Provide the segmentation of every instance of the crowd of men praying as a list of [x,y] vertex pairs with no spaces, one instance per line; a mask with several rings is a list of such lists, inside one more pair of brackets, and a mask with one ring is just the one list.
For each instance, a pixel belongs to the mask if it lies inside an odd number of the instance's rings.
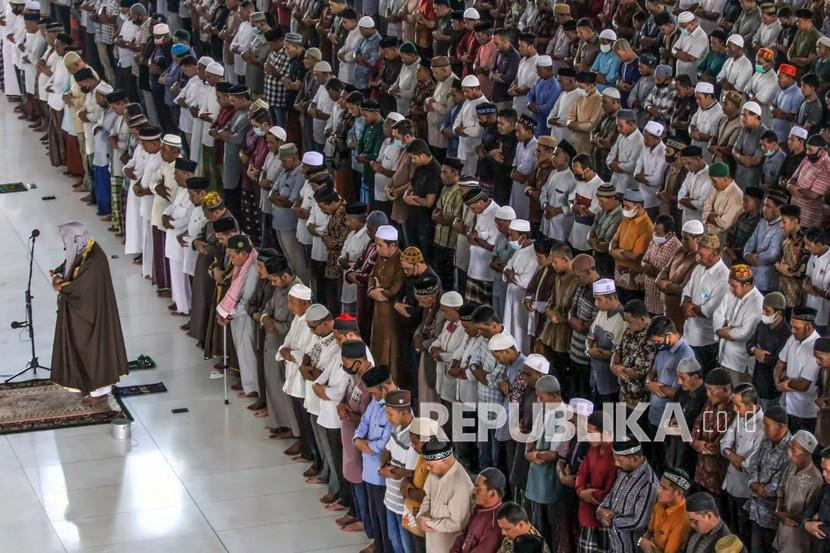
[[[275,452],[307,465],[306,483],[321,487],[321,505],[344,532],[365,532],[365,553],[830,552],[830,404],[830,201],[830,4],[822,1],[686,0],[198,0],[0,0],[0,87],[76,192],[124,243],[124,252],[182,322],[181,331],[216,363],[206,378],[231,377],[233,389],[274,438]],[[569,437],[539,429],[552,409],[584,432]],[[502,419],[484,407],[516,414]],[[619,432],[620,416],[635,423]]]

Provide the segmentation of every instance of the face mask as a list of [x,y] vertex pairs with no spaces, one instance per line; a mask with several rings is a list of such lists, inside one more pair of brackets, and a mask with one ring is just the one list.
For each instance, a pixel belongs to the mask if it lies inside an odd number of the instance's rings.
[[809,161],[814,162],[818,161],[820,156],[820,153],[815,153],[813,154],[807,153],[806,156]]
[[675,155],[668,156],[670,155],[666,155],[665,157],[665,159],[668,163],[672,163],[676,161],[677,157],[676,153]]
[[121,13],[120,15],[119,13],[119,19],[122,21],[127,21],[128,19],[128,14]]
[[765,72],[765,70],[763,66],[759,64],[755,64],[755,72],[760,74]]
[[667,242],[667,237],[663,236],[659,236],[655,234],[654,234],[652,239],[655,244],[660,245],[661,245]]
[[611,45],[607,44],[601,44],[600,47],[600,51],[604,53],[607,53],[611,51]]
[[766,315],[762,315],[761,319],[764,324],[770,325],[774,323],[776,319],[775,315],[770,316]]
[[83,93],[87,94],[91,92],[94,89],[87,87],[80,87],[80,89]]
[[260,137],[265,136],[266,132],[260,128],[254,128],[254,131],[256,135]]
[[681,35],[686,36],[690,35],[688,29],[684,28],[680,28],[680,31]]
[[624,208],[623,212],[623,216],[627,218],[632,218],[636,216],[636,210],[625,210]]
[[344,364],[341,364],[343,371],[350,375],[354,375],[357,371],[356,372],[355,366],[358,364],[356,363],[351,367],[349,367]]
[[584,181],[586,180],[583,174],[580,173],[578,174],[575,173],[574,175],[577,181]]
[[519,242],[515,241],[509,241],[509,246],[512,250],[516,250],[520,249],[521,246],[520,246]]
[[765,151],[764,154],[765,157],[771,157],[773,156],[775,152],[773,151]]
[[252,32],[257,35],[258,35],[262,34],[262,30],[256,27],[255,26],[252,30]]

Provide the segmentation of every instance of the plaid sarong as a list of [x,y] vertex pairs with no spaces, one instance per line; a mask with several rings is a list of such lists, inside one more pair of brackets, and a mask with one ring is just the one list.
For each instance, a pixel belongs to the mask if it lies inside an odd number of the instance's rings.
[[122,197],[124,177],[122,176],[111,176],[111,225],[119,233],[123,232],[123,228],[124,214]]
[[603,527],[589,528],[591,527],[582,527],[579,536],[577,553],[607,553],[610,547],[608,533],[607,529]]
[[492,301],[492,293],[493,283],[490,281],[483,281],[471,278],[468,277],[465,290],[465,299],[469,302],[474,302],[480,304],[490,304]]

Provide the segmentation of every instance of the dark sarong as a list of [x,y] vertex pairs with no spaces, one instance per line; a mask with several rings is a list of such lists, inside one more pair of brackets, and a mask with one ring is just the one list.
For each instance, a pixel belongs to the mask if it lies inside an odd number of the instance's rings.
[[66,150],[63,133],[61,126],[63,115],[63,111],[58,111],[51,109],[49,111],[49,122],[47,134],[48,138],[48,149],[52,166],[63,166],[66,162]]
[[205,342],[205,335],[209,320],[212,299],[215,292],[215,282],[211,277],[209,271],[210,262],[208,256],[199,253],[194,271],[192,290],[192,297],[190,327],[188,333],[191,337],[204,344]]
[[66,163],[67,169],[72,175],[80,177],[85,176],[84,159],[80,151],[80,146],[78,138],[64,131],[63,134],[66,151]]
[[171,280],[170,276],[169,263],[164,254],[165,250],[165,241],[166,233],[156,227],[152,227],[153,241],[153,283],[161,290],[169,289]]

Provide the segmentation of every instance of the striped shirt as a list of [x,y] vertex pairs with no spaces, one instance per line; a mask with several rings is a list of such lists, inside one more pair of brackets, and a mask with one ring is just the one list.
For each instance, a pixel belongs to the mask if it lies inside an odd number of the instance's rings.
[[505,374],[505,367],[496,361],[489,349],[489,339],[482,339],[476,341],[474,345],[475,349],[470,356],[469,365],[476,365],[487,373],[486,378],[487,384],[483,384],[477,380],[478,400],[479,403],[489,403],[502,405],[504,401],[504,397],[498,384]]
[[[405,428],[397,428],[391,433],[390,438],[386,444],[386,448],[391,454],[388,464],[396,468],[406,468],[409,463],[411,456],[417,458],[418,454],[411,448],[410,427],[408,424]],[[388,510],[399,515],[404,514],[404,499],[400,489],[401,479],[386,478],[386,488],[384,500],[384,504]]]
[[[592,285],[583,285],[576,290],[568,317],[579,319],[583,324],[588,325],[593,321],[597,311],[594,301]],[[574,330],[571,334],[571,338],[569,351],[571,361],[579,365],[588,366],[590,361],[586,353],[585,340],[586,342],[586,334],[578,332]]]
[[620,470],[611,492],[605,497],[600,506],[611,510],[615,514],[608,529],[611,543],[611,550],[617,553],[633,553],[639,550],[636,544],[637,539],[644,533],[648,525],[652,508],[657,498],[658,481],[647,461],[643,461],[641,465],[630,472]]
[[[806,189],[823,195],[830,187],[830,156],[826,153],[821,153],[819,160],[813,163],[805,156],[792,177],[794,183],[793,188]],[[801,223],[803,228],[815,227],[820,225],[822,221],[822,209],[823,203],[820,197],[818,201],[798,196],[793,196],[791,202],[801,208]]]
[[[443,187],[436,203],[435,209],[439,210],[444,216],[455,217],[461,217],[462,199],[461,188],[457,185],[447,187]],[[434,243],[445,248],[455,249],[457,238],[457,232],[453,229],[451,225],[436,224],[434,234]]]

